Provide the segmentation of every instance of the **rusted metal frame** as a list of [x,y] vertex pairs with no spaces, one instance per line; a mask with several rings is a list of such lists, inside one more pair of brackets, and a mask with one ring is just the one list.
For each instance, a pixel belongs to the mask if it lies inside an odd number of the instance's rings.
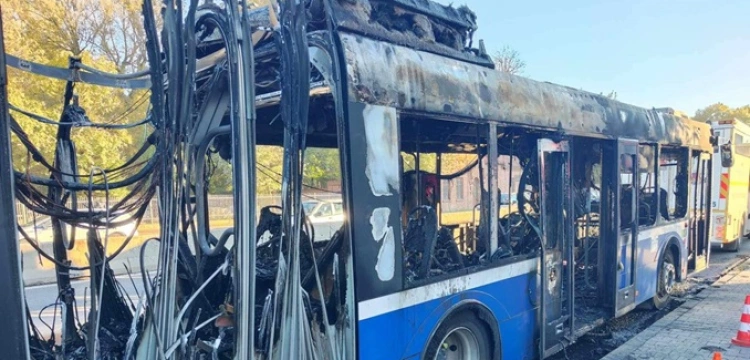
[[[488,122],[487,126],[489,131],[489,152],[488,156],[489,172],[489,188],[490,192],[489,201],[489,239],[485,240],[489,242],[488,253],[488,259],[491,259],[493,254],[498,250],[499,244],[499,214],[498,197],[499,193],[498,188],[498,148],[497,125]],[[484,181],[480,174],[480,188]],[[481,167],[481,157],[479,161]]]
[[476,22],[472,20],[463,17],[459,10],[450,6],[441,5],[433,1],[415,0],[369,0],[372,2],[388,2],[393,3],[405,9],[437,19],[455,26],[460,26],[465,28],[468,30],[475,30],[477,26]]
[[[349,33],[342,36],[342,41],[348,49],[347,61],[351,68],[351,79],[357,82],[357,87],[350,89],[351,95],[363,102],[397,107],[402,110],[449,114],[466,117],[516,123],[527,123],[546,130],[585,136],[628,137],[663,143],[689,144],[706,149],[710,147],[708,138],[710,131],[709,125],[682,119],[670,114],[657,112],[614,101],[598,95],[555,84],[540,82],[484,68],[469,63]],[[423,63],[430,63],[434,66],[425,67]]]
[[[0,297],[0,307],[7,315],[0,329],[0,346],[3,350],[3,356],[12,359],[29,359],[29,337],[27,312],[25,306],[24,286],[22,277],[20,249],[16,233],[17,223],[15,206],[12,158],[11,150],[10,123],[10,116],[8,110],[6,61],[4,55],[4,41],[2,15],[0,18],[0,189],[0,208],[4,209],[0,215],[0,238],[4,239],[0,248],[0,288],[5,289]],[[3,9],[0,5],[0,15]]]
[[546,347],[547,317],[547,307],[546,305],[548,300],[547,289],[548,280],[546,259],[547,247],[546,235],[547,227],[544,218],[546,209],[543,190],[544,186],[544,168],[545,164],[543,158],[536,162],[538,164],[538,185],[542,193],[540,207],[540,219],[541,231],[539,231],[540,240],[539,265],[540,281],[539,318],[537,322],[539,329],[539,337],[538,358],[543,359],[548,356]]
[[[542,277],[541,295],[540,338],[540,359],[549,356],[564,347],[562,339],[569,335],[573,327],[573,271],[568,269],[567,276],[563,277],[564,266],[556,264],[567,262],[568,266],[572,266],[573,241],[566,241],[566,236],[572,235],[573,223],[571,216],[572,212],[572,187],[569,182],[571,178],[571,151],[568,143],[555,144],[555,148],[551,148],[548,143],[543,145],[542,140],[557,142],[557,140],[540,138],[538,142],[539,170],[539,183],[541,195],[542,240],[540,266]],[[559,316],[551,322],[561,324],[564,335],[560,335],[559,343],[547,344],[547,327],[551,325],[547,318],[548,285],[549,281],[547,258],[548,250],[552,253],[549,257],[554,258],[556,252],[560,256],[551,264],[560,270],[559,278],[563,283],[555,286],[561,298],[560,303]],[[550,229],[550,219],[546,219],[549,210],[547,202],[550,195],[560,200],[550,205],[558,209],[554,212],[558,217],[554,219],[555,229]],[[565,162],[553,161],[548,164],[544,156],[548,154],[563,154]],[[551,178],[546,176],[548,166],[563,165],[563,173],[552,173]],[[549,182],[559,182],[560,188],[552,186],[551,192],[545,191],[545,185]],[[549,246],[549,235],[556,236],[553,246]],[[564,215],[568,213],[568,222]],[[553,230],[562,230],[552,234]],[[567,299],[563,292],[567,292]],[[568,338],[569,342],[575,340]]]
[[[688,183],[688,209],[687,213],[688,219],[688,263],[697,259],[697,255],[695,251],[697,248],[697,229],[698,205],[700,200],[698,198],[698,192],[700,184],[699,180],[701,161],[700,156],[695,157],[692,151],[688,151],[688,174],[689,178]],[[692,174],[694,170],[696,175],[693,185],[692,197],[690,195],[690,183],[692,179]],[[695,168],[694,168],[692,159],[696,157]],[[744,218],[741,224],[744,224]],[[740,231],[743,232],[744,228]]]
[[[513,161],[514,153],[515,137],[511,135],[510,140],[509,168],[508,187],[508,214],[511,215],[512,203],[512,197],[511,199],[513,180]],[[511,241],[510,237],[511,233],[509,224],[506,223],[507,229],[503,229],[504,233],[505,243],[506,246],[510,247]]]
[[[331,58],[331,78],[328,82],[334,99],[340,163],[342,178],[342,191],[344,212],[351,218],[353,206],[352,205],[351,168],[349,152],[350,146],[347,134],[348,93],[347,70],[344,50],[333,16],[332,4],[335,0],[323,0],[327,26],[326,40],[328,52]],[[356,288],[354,284],[354,249],[352,225],[352,221],[346,221],[344,225],[347,236],[345,240],[349,250],[345,262],[347,291],[344,300],[347,314],[346,318],[348,322],[344,327],[349,330],[344,334],[345,342],[344,359],[356,358],[357,350],[357,321]]]
[[485,68],[494,68],[494,63],[489,59],[478,57],[470,53],[457,50],[444,45],[415,40],[400,33],[387,30],[380,26],[361,19],[335,1],[331,3],[330,11],[326,11],[331,15],[337,30],[344,29],[348,32],[355,33],[376,40],[396,44],[442,56],[446,56],[456,60],[481,66]]
[[563,286],[563,290],[567,291],[567,307],[569,328],[565,329],[569,343],[573,343],[576,339],[575,331],[576,327],[575,322],[575,234],[576,230],[574,222],[575,220],[575,204],[573,179],[575,178],[574,169],[572,162],[575,155],[575,147],[571,146],[570,140],[566,140],[568,153],[565,156],[564,166],[565,170],[562,176],[562,182],[566,190],[563,195],[567,201],[567,206],[563,207],[562,217],[563,225],[563,261],[567,263],[567,286]]
[[714,156],[709,156],[706,161],[706,182],[704,190],[704,208],[705,220],[703,233],[706,261],[706,265],[710,264],[711,249],[710,238],[711,229],[712,209],[711,204],[712,200],[711,191],[713,185],[713,162]]

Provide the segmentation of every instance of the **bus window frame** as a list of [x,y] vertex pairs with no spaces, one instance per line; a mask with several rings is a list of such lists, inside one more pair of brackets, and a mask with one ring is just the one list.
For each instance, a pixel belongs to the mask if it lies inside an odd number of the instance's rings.
[[[676,223],[687,220],[689,216],[689,200],[690,196],[689,191],[691,154],[691,149],[689,146],[659,145],[657,152],[657,163],[659,172],[657,185],[661,190],[662,181],[670,182],[670,179],[663,179],[661,172],[662,167],[661,162],[661,156],[667,151],[677,153],[681,158],[677,165],[679,174],[679,167],[683,167],[683,176],[685,179],[686,193],[684,196],[684,214],[678,217],[672,213],[669,213],[670,219],[664,219],[660,211],[656,225],[664,225]],[[679,197],[675,193],[675,210],[677,210]],[[679,177],[675,175],[675,191],[678,187],[678,181]],[[661,202],[661,191],[659,191],[658,201]],[[667,197],[667,207],[669,199]],[[667,195],[669,196],[668,190]]]
[[[657,227],[660,225],[659,221],[662,220],[659,207],[661,199],[660,198],[661,192],[659,191],[660,179],[661,178],[659,168],[660,145],[653,143],[639,143],[638,148],[639,156],[642,154],[641,151],[644,147],[651,147],[653,151],[651,160],[653,165],[650,169],[653,173],[654,178],[653,182],[655,186],[655,192],[654,196],[656,207],[655,209],[656,213],[653,220],[650,224],[638,225],[638,229],[649,229]],[[647,171],[641,169],[638,175],[647,174]],[[640,186],[640,178],[639,180],[639,188]]]
[[[397,130],[398,134],[398,154],[408,154],[415,157],[415,171],[420,171],[420,155],[432,153],[426,151],[422,152],[418,151],[413,152],[405,151],[404,146],[406,142],[402,135],[402,124],[411,121],[415,126],[422,127],[425,122],[460,123],[475,127],[479,133],[486,139],[486,143],[480,143],[487,146],[488,152],[482,157],[488,159],[491,155],[492,149],[497,147],[497,136],[491,136],[496,133],[490,130],[497,125],[491,122],[472,122],[463,120],[459,118],[452,118],[421,116],[416,120],[405,118],[399,113]],[[401,276],[403,290],[412,289],[453,278],[459,277],[501,266],[506,263],[497,264],[493,260],[473,265],[465,265],[459,269],[438,275],[408,280],[405,263],[401,268],[401,273],[396,275]],[[448,191],[448,199],[457,198],[456,194],[450,194],[452,180],[439,179],[437,192],[435,209],[438,217],[438,230],[442,225],[442,203],[444,199],[444,191]],[[490,161],[486,161],[489,165],[484,171],[484,180],[480,179],[480,185],[487,186],[490,191],[493,180],[493,174],[497,175],[497,165]],[[436,173],[441,174],[443,155],[448,154],[461,154],[461,152],[436,152]],[[496,238],[498,234],[497,227],[489,226],[488,232],[490,239]],[[403,156],[400,156],[401,181],[402,185],[405,171]],[[406,227],[401,227],[402,242],[406,240]],[[403,215],[407,211],[402,200],[400,204],[400,211]],[[420,142],[414,143],[416,149],[420,149]],[[488,200],[491,205],[493,197],[491,192]],[[496,205],[499,199],[495,199]],[[493,214],[497,215],[497,209]],[[482,240],[478,239],[477,244]],[[407,254],[404,253],[404,260]]]

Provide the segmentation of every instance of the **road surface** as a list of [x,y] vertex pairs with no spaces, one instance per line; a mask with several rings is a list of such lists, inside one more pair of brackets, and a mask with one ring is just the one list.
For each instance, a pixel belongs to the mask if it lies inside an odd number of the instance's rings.
[[[26,287],[26,299],[29,307],[33,322],[40,332],[42,336],[47,337],[51,334],[51,327],[54,325],[56,335],[59,336],[61,328],[61,307],[54,305],[58,292],[56,284]],[[75,280],[70,283],[75,292],[76,305],[78,318],[81,324],[87,322],[86,316],[91,305],[91,284],[89,279]],[[139,299],[139,294],[143,296],[142,276],[133,274],[132,281],[130,277],[126,275],[116,277],[119,282],[122,286],[122,290],[127,297],[137,306]]]

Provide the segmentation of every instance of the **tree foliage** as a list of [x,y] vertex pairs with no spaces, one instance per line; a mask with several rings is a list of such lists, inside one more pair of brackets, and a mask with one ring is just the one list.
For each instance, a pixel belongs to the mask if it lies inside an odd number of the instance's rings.
[[[4,0],[3,19],[6,51],[25,60],[64,68],[68,66],[70,56],[80,58],[82,63],[106,72],[122,73],[144,69],[146,61],[140,12],[141,0]],[[108,168],[122,164],[140,145],[148,129],[141,128],[125,131],[104,130],[85,127],[72,129],[72,137],[76,144],[80,173],[87,174],[93,166]],[[148,98],[146,90],[133,91],[82,84],[76,84],[75,93],[91,121],[123,124],[139,121],[144,117]],[[65,81],[51,79],[9,68],[8,81],[8,98],[12,105],[56,121],[60,119]],[[41,150],[47,160],[52,162],[58,126],[40,123],[16,112],[11,112],[34,144]],[[14,136],[13,151],[14,167],[20,170],[45,174],[41,167],[28,160],[26,151]]]
[[728,106],[720,102],[717,103],[712,104],[702,109],[696,111],[694,118],[695,120],[703,122],[708,122],[731,119],[736,119],[750,124],[750,105],[746,105],[734,108]]

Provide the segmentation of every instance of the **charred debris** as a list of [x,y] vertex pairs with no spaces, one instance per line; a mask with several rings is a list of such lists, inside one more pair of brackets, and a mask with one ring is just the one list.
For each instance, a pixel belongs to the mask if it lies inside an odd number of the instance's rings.
[[[244,1],[163,1],[159,28],[152,0],[143,0],[143,18],[150,68],[140,73],[117,75],[100,72],[71,57],[69,69],[55,68],[8,56],[8,65],[20,70],[68,81],[63,96],[63,110],[58,120],[48,119],[11,106],[9,128],[30,154],[30,160],[43,166],[49,177],[14,171],[15,198],[38,215],[52,218],[55,251],[48,253],[19,225],[20,237],[56,266],[58,298],[49,300],[60,310],[62,324],[53,328],[51,337],[42,336],[28,313],[30,355],[34,359],[202,359],[259,358],[351,358],[353,349],[345,345],[345,328],[352,327],[351,251],[344,226],[327,240],[313,242],[314,232],[300,206],[300,172],[305,146],[336,146],[337,106],[332,98],[340,88],[330,73],[333,63],[323,67],[307,50],[310,45],[335,55],[335,34],[338,29],[488,67],[493,64],[482,48],[474,50],[472,35],[476,29],[475,15],[466,8],[445,7],[428,1],[400,0],[350,0],[274,1],[267,6],[251,7]],[[117,167],[80,173],[71,133],[82,127],[122,130],[141,126],[151,133],[134,157]],[[108,242],[108,234],[97,231],[132,222],[139,225],[152,198],[158,199],[161,234],[141,245],[140,271],[143,291],[136,300],[124,293],[109,264],[134,239],[132,232],[116,250]],[[150,89],[150,107],[147,117],[135,124],[115,125],[103,119],[90,119],[77,101],[76,84],[82,82],[101,86]],[[212,171],[207,154],[216,154],[233,165],[235,225],[217,237],[208,222],[206,199]],[[253,146],[267,144],[285,147],[283,205],[255,209],[255,162]],[[49,160],[14,119],[19,113],[58,128],[54,158]],[[439,237],[436,272],[477,261],[450,251],[448,238]],[[90,271],[88,303],[79,319],[79,296],[70,285],[72,271]],[[73,267],[67,253],[78,246],[87,248],[89,266]],[[144,265],[144,251],[151,246],[159,248],[158,270],[149,273]],[[432,247],[412,240],[409,263],[431,255]],[[71,228],[87,232],[85,243],[77,242]],[[430,276],[427,269],[414,265],[414,277]],[[110,191],[126,191],[126,195],[110,201]],[[421,231],[415,223],[408,224],[409,234]],[[104,206],[94,204],[94,197],[107,199]],[[291,331],[304,326],[306,337]]]

